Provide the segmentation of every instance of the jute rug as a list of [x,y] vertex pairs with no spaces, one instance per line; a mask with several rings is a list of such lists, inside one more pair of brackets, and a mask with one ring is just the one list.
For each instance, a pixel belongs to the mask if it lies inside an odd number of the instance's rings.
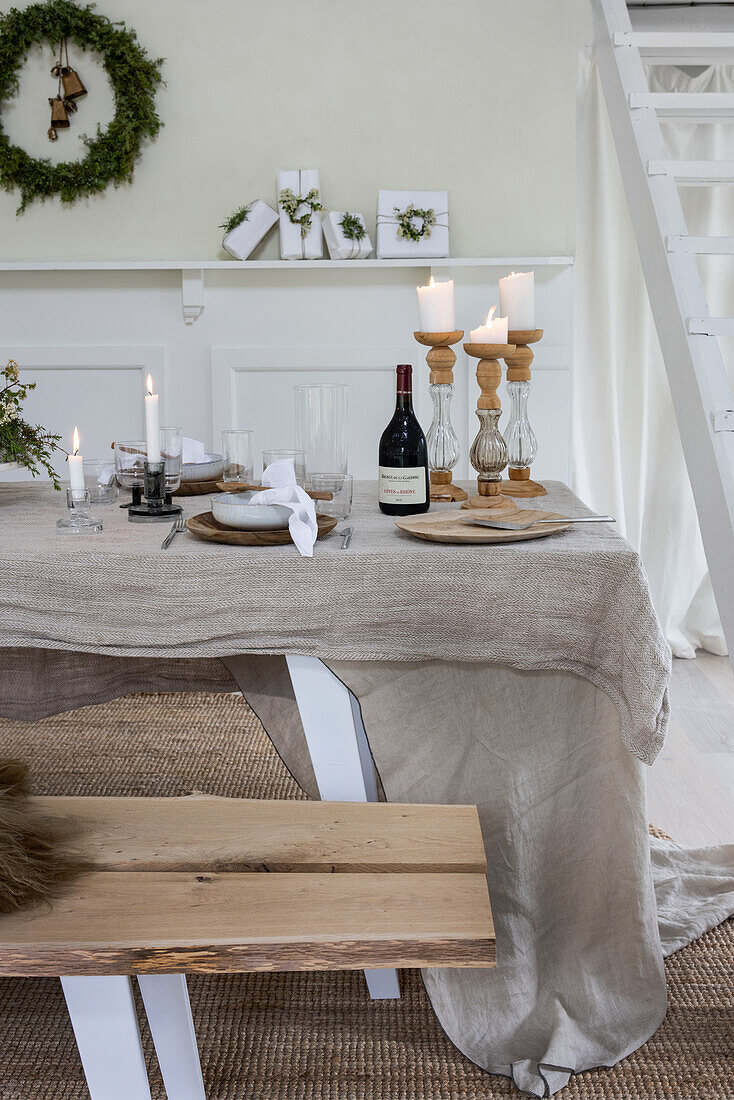
[[[418,974],[404,971],[400,1002],[370,1002],[361,973],[343,973],[192,977],[190,988],[209,1100],[497,1100],[520,1095],[508,1080],[481,1072],[453,1047],[435,1020]],[[180,795],[195,789],[219,795],[286,799],[305,797],[286,771],[252,712],[239,697],[201,693],[134,696],[30,724],[0,721],[0,751],[32,762],[37,794]],[[730,920],[666,961],[670,1007],[664,1024],[650,1041],[616,1067],[578,1074],[559,1095],[567,1100],[734,1100],[734,923]],[[82,1100],[87,1094],[59,984],[50,979],[0,980],[0,1100]],[[148,1035],[144,1033],[155,1100],[164,1098]]]

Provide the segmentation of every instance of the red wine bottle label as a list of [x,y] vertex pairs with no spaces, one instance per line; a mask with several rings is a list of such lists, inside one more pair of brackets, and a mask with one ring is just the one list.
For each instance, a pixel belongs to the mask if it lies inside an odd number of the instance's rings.
[[390,504],[424,504],[426,500],[426,484],[425,467],[391,467],[379,466],[378,499],[379,503]]

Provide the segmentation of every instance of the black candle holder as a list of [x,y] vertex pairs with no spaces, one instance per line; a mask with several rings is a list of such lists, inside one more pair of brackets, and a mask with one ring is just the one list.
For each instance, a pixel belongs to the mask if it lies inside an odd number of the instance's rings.
[[165,489],[165,462],[161,460],[157,462],[150,462],[146,459],[143,464],[144,472],[144,480],[143,493],[146,503],[134,500],[128,509],[128,519],[134,522],[157,521],[169,521],[182,514],[181,506],[172,504],[172,494]]

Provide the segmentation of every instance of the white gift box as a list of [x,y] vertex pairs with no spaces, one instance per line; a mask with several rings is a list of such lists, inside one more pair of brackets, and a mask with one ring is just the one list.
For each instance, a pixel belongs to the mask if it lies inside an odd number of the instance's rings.
[[[377,236],[377,257],[382,258],[445,257],[449,256],[448,195],[447,191],[417,191],[379,190],[378,195]],[[416,209],[433,210],[437,223],[431,227],[430,236],[426,235],[415,241],[400,236],[395,208],[403,212],[411,203]],[[417,228],[421,228],[421,220],[417,217],[413,223]]]
[[372,251],[372,244],[369,236],[366,232],[366,224],[363,215],[357,214],[352,216],[358,218],[365,230],[365,236],[359,241],[350,239],[345,236],[341,224],[346,212],[331,212],[323,218],[323,232],[331,259],[353,259],[364,258],[370,255]]
[[249,205],[247,218],[225,235],[222,241],[222,248],[235,259],[245,260],[263,239],[278,219],[276,211],[267,203],[263,200],[257,199]]
[[[323,233],[321,219],[317,211],[311,214],[311,226],[304,238],[301,234],[301,226],[291,222],[289,217],[283,210],[279,200],[279,226],[281,259],[318,259],[323,257]],[[277,188],[279,197],[283,189],[290,188],[296,196],[304,197],[314,188],[320,191],[319,170],[279,170],[277,176]],[[308,212],[309,207],[301,205],[296,212],[298,217]]]

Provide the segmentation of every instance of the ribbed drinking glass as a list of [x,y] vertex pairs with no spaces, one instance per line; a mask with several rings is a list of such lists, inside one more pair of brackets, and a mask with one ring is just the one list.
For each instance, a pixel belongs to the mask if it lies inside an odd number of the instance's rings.
[[306,384],[294,386],[295,402],[295,446],[305,452],[308,473],[337,473],[346,474],[348,461],[348,386],[341,384]]

